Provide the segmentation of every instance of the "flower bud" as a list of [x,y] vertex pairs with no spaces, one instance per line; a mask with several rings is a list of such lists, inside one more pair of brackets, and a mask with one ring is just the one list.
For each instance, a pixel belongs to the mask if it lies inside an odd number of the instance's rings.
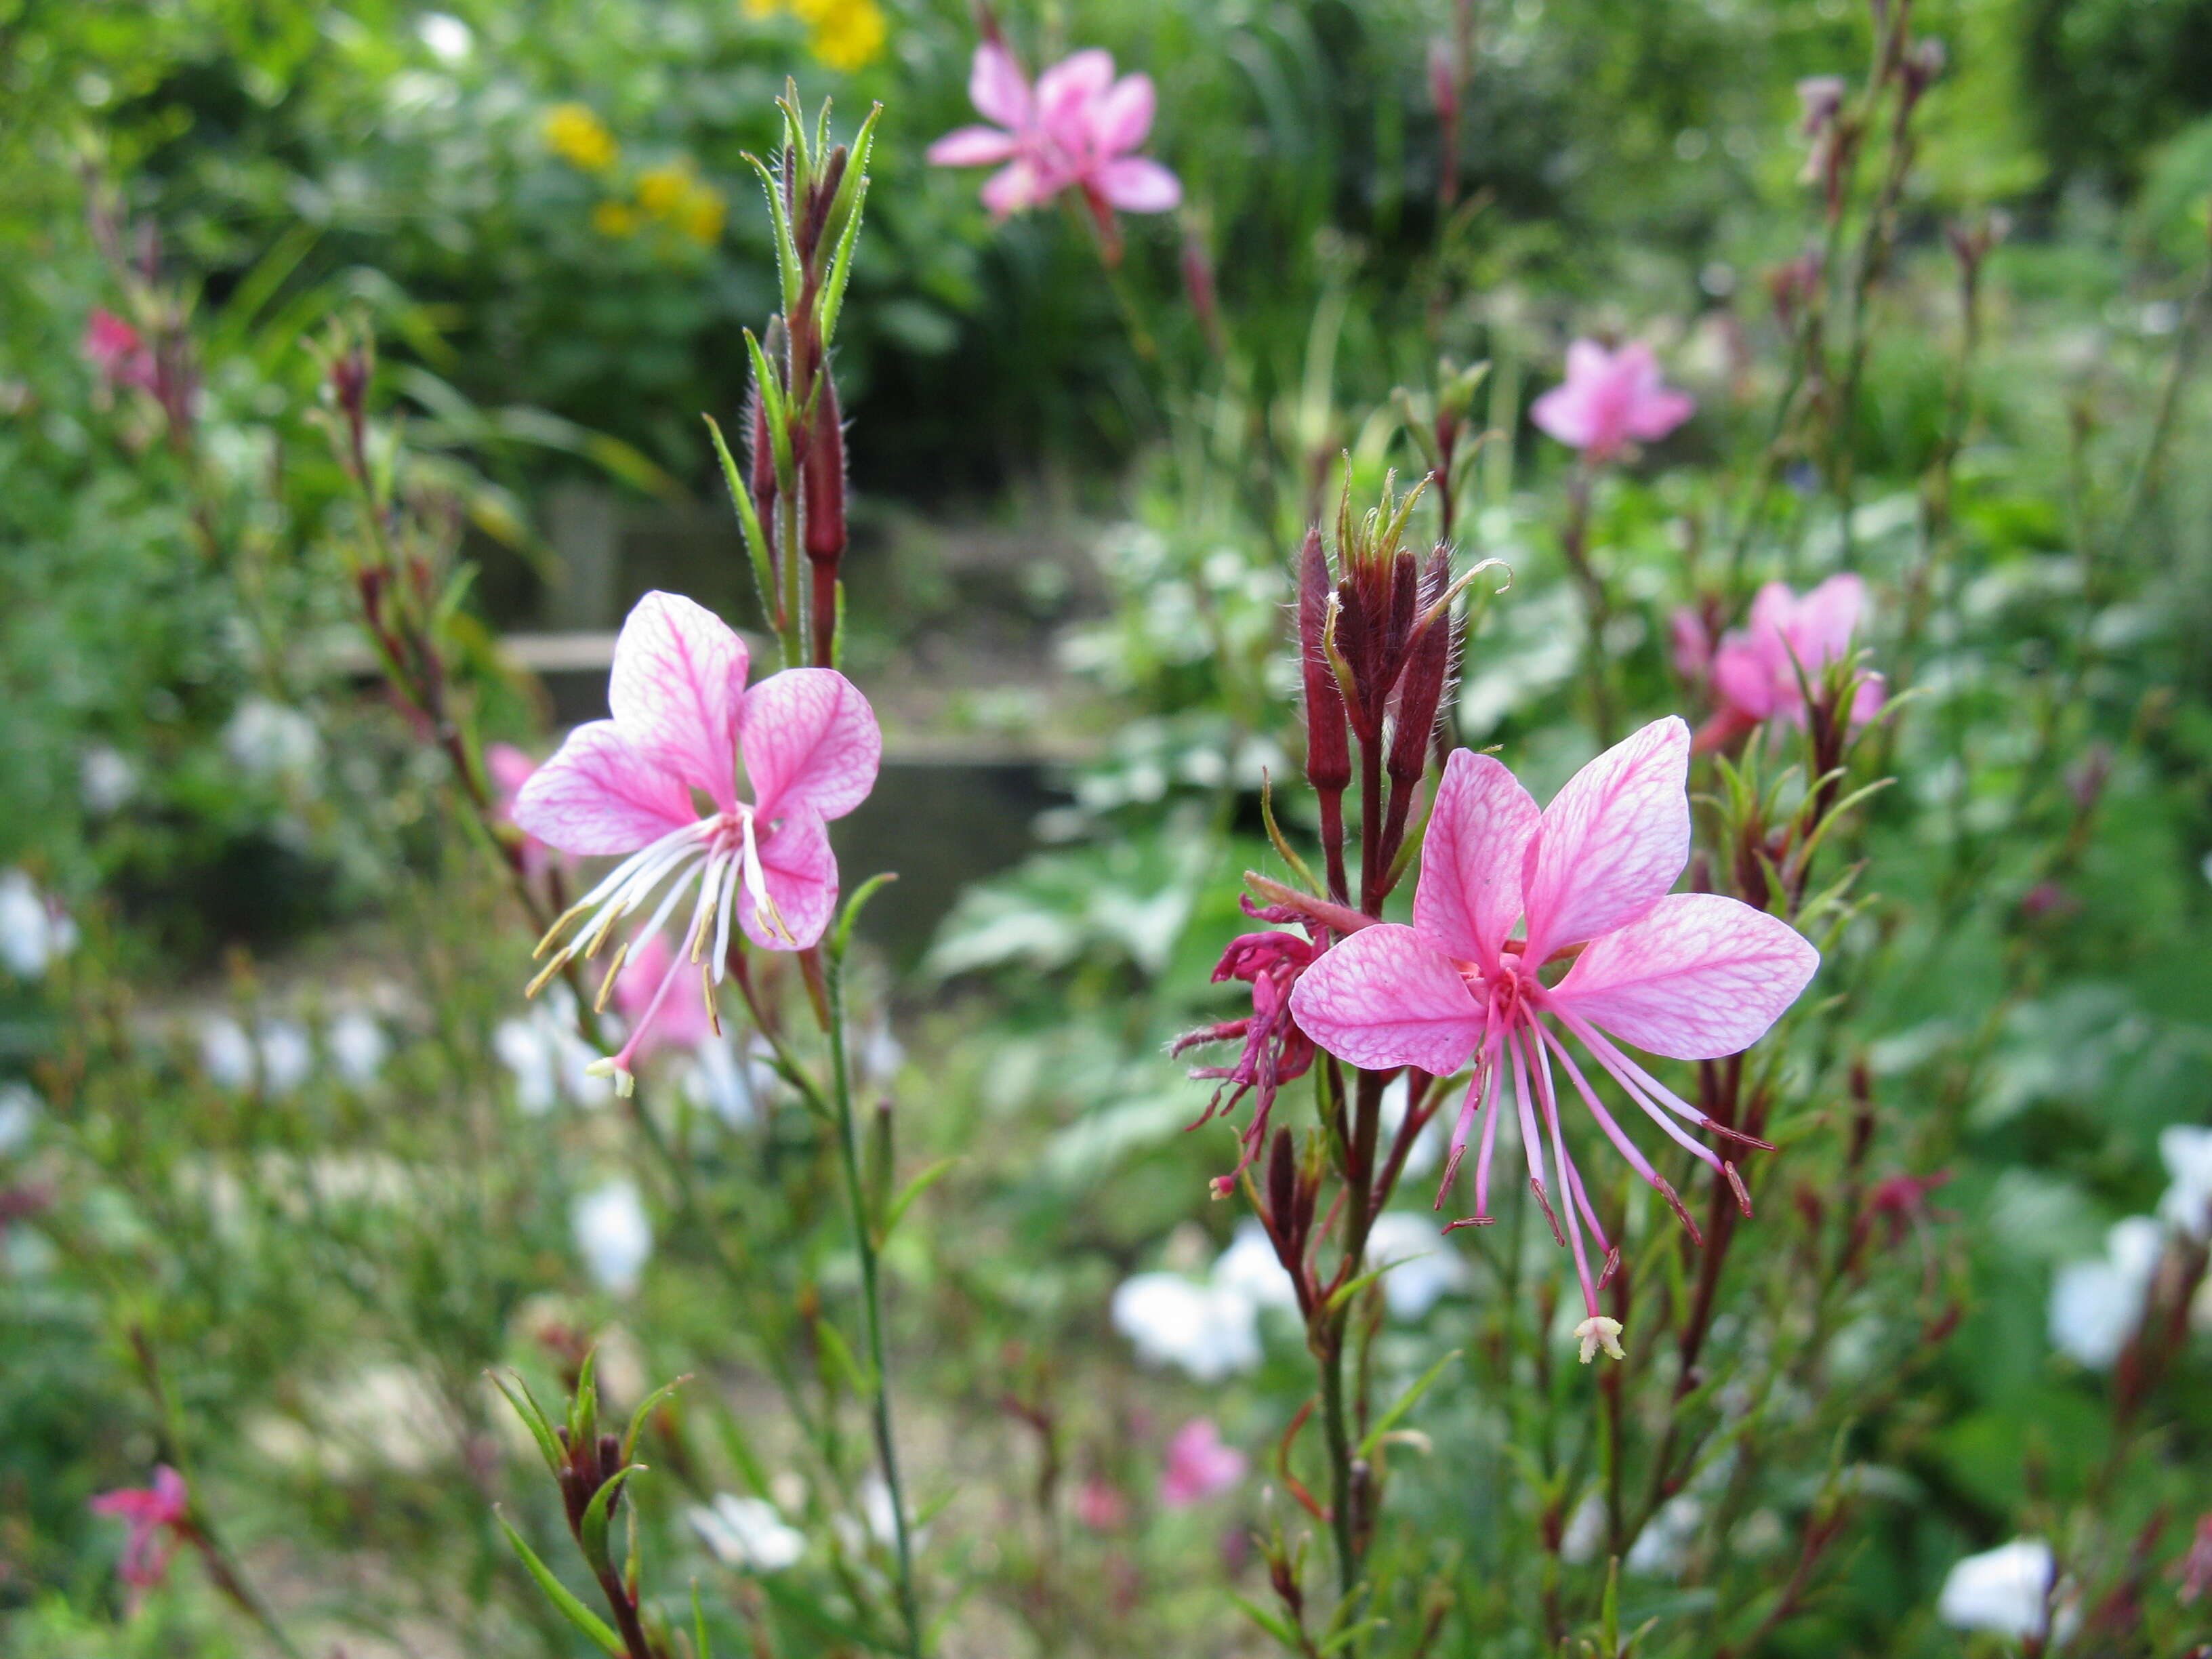
[[1308,783],[1317,791],[1340,792],[1348,787],[1352,775],[1346,717],[1341,690],[1327,657],[1324,641],[1331,587],[1329,567],[1318,526],[1310,529],[1301,554],[1298,592],[1298,629],[1306,713]]
[[[1386,768],[1393,783],[1407,789],[1419,780],[1426,768],[1430,743],[1450,669],[1453,633],[1449,609],[1437,613],[1409,644],[1400,684],[1397,720]],[[1420,585],[1419,597],[1430,605],[1442,601],[1449,584],[1449,553],[1441,544],[1434,551]]]
[[815,420],[807,444],[803,472],[804,536],[806,556],[818,564],[826,562],[834,568],[847,546],[845,456],[841,413],[833,381],[826,374],[822,380]]

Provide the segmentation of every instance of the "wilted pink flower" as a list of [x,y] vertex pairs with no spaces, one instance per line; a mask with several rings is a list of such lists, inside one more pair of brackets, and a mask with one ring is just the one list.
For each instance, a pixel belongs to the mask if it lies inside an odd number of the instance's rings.
[[[1618,1356],[1619,1323],[1601,1316],[1581,1231],[1585,1223],[1612,1267],[1610,1247],[1563,1138],[1551,1067],[1555,1057],[1611,1144],[1697,1233],[1677,1195],[1615,1121],[1544,1014],[1572,1036],[1663,1132],[1735,1184],[1740,1203],[1748,1205],[1735,1170],[1672,1120],[1729,1133],[1662,1085],[1614,1040],[1678,1060],[1732,1055],[1758,1041],[1803,988],[1819,963],[1818,951],[1784,922],[1725,896],[1668,893],[1688,859],[1691,826],[1686,786],[1691,734],[1678,717],[1651,724],[1585,765],[1541,812],[1510,770],[1494,758],[1462,750],[1451,755],[1434,802],[1410,926],[1377,924],[1346,937],[1305,971],[1291,999],[1296,1018],[1316,1042],[1350,1064],[1371,1070],[1413,1066],[1440,1078],[1477,1062],[1452,1138],[1447,1188],[1478,1114],[1483,1117],[1474,1221],[1488,1220],[1488,1180],[1504,1081],[1509,1071],[1530,1183],[1561,1242],[1571,1245],[1589,1316],[1578,1328],[1585,1362],[1600,1346]],[[1564,1235],[1547,1191],[1547,1135],[1563,1182]],[[1552,985],[1540,975],[1546,963],[1572,957],[1572,967]]]
[[[1269,930],[1239,936],[1230,943],[1212,975],[1216,984],[1235,978],[1252,984],[1253,1012],[1248,1017],[1204,1027],[1178,1037],[1170,1046],[1171,1055],[1207,1043],[1238,1041],[1244,1046],[1231,1066],[1194,1068],[1191,1078],[1220,1080],[1200,1124],[1223,1110],[1232,1110],[1248,1091],[1256,1094],[1256,1104],[1243,1137],[1237,1174],[1252,1161],[1262,1146],[1273,1100],[1281,1085],[1304,1075],[1314,1058],[1314,1045],[1292,1017],[1290,1002],[1292,988],[1318,951],[1307,939],[1290,932]],[[1217,1195],[1224,1196],[1234,1188],[1234,1173],[1213,1182]]]
[[1113,211],[1158,212],[1172,210],[1182,199],[1176,175],[1155,161],[1131,154],[1149,135],[1157,99],[1151,78],[1139,72],[1115,80],[1112,55],[1098,48],[1079,52],[1042,74],[1032,89],[1009,50],[1000,41],[986,40],[975,51],[969,81],[970,99],[980,113],[998,125],[963,127],[936,141],[927,152],[929,161],[943,166],[1002,166],[982,187],[982,200],[999,219],[1047,201],[1071,185],[1079,188],[1103,226],[1111,227]]
[[155,356],[134,326],[112,312],[96,307],[90,314],[81,349],[85,358],[109,386],[131,386],[151,391],[157,379]]
[[[747,690],[748,652],[736,634],[711,613],[684,597],[654,592],[638,601],[617,640],[608,694],[613,718],[580,726],[523,787],[514,804],[514,822],[552,847],[579,856],[625,854],[623,863],[555,924],[539,947],[542,953],[578,918],[587,918],[532,983],[534,991],[572,957],[594,956],[617,922],[662,894],[633,943],[653,937],[697,877],[698,894],[678,951],[617,1056],[597,1063],[628,1093],[635,1057],[684,966],[699,963],[703,1000],[724,978],[733,913],[743,932],[766,950],[803,951],[819,941],[835,907],[839,878],[825,823],[854,810],[872,789],[880,757],[880,731],[866,698],[841,674],[827,668],[789,668]],[[739,751],[754,801],[738,799]],[[608,976],[618,975],[631,945],[623,945]],[[709,802],[702,817],[694,792]]]
[[1695,401],[1686,394],[1666,386],[1650,347],[1636,341],[1611,354],[1595,340],[1578,339],[1568,347],[1565,381],[1539,397],[1531,407],[1531,418],[1542,431],[1598,462],[1610,458],[1630,440],[1652,441],[1665,437],[1694,412]]
[[96,1513],[125,1518],[130,1530],[118,1569],[122,1580],[136,1591],[149,1588],[161,1582],[176,1538],[185,1528],[189,1510],[188,1486],[181,1475],[167,1465],[156,1468],[152,1486],[145,1489],[118,1489],[94,1498],[89,1507]]
[[[1778,715],[1802,727],[1806,721],[1805,685],[1817,689],[1828,666],[1846,657],[1866,608],[1865,584],[1856,574],[1838,573],[1800,597],[1784,582],[1769,582],[1754,597],[1747,628],[1724,635],[1715,653],[1711,678],[1720,708],[1699,737],[1700,748],[1715,748]],[[1869,674],[1857,684],[1849,719],[1854,730],[1881,711],[1886,694],[1881,677]]]
[[1222,1443],[1216,1425],[1208,1419],[1197,1419],[1185,1425],[1171,1439],[1158,1493],[1162,1506],[1170,1509],[1189,1508],[1235,1486],[1243,1478],[1248,1466],[1244,1453]]
[[1084,1481],[1076,1496],[1077,1517],[1085,1527],[1097,1532],[1116,1532],[1127,1523],[1128,1506],[1119,1489],[1104,1477],[1094,1475]]

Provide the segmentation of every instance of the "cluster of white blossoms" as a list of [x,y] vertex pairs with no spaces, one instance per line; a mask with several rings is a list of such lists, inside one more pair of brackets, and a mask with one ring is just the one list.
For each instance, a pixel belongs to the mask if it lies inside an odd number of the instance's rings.
[[16,978],[32,981],[44,977],[53,963],[73,950],[78,939],[77,928],[57,900],[46,894],[21,869],[0,871],[0,967]]
[[2212,1129],[2176,1125],[2161,1132],[2159,1148],[2171,1182],[2154,1216],[2129,1217],[2112,1225],[2103,1255],[2063,1265],[2054,1277],[2048,1312],[2048,1332],[2053,1346],[2086,1368],[2106,1370],[2115,1363],[2141,1325],[2151,1285],[2170,1237],[2202,1240],[2212,1235]]

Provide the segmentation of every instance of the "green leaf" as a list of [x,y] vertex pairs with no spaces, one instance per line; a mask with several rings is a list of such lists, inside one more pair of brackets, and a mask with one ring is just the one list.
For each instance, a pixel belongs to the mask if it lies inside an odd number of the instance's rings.
[[613,1506],[630,1474],[644,1471],[646,1466],[630,1463],[610,1476],[592,1496],[578,1525],[578,1539],[586,1560],[596,1574],[605,1575],[609,1570],[606,1536]]
[[780,489],[787,492],[796,484],[785,396],[758,339],[747,329],[744,333],[758,393],[762,401]]
[[712,1659],[712,1650],[703,1613],[697,1582],[695,1578],[690,1583],[693,1619],[694,1659]]
[[572,1625],[615,1659],[627,1659],[626,1649],[617,1633],[574,1595],[546,1566],[496,1506],[494,1515],[516,1553],[550,1601]]
[[803,276],[791,225],[781,188],[774,172],[757,157],[745,152],[744,159],[753,167],[763,185],[772,218],[783,310],[787,318],[793,316],[801,300]]
[[626,1463],[631,1461],[636,1442],[645,1422],[652,1411],[691,1379],[690,1374],[684,1374],[659,1387],[649,1394],[635,1410],[626,1431],[622,1448],[623,1461]]
[[497,1372],[488,1370],[485,1374],[491,1379],[532,1432],[552,1474],[557,1478],[562,1470],[562,1456],[550,1423],[519,1374],[515,1374],[515,1387],[520,1389],[520,1397]]
[[915,1176],[893,1200],[887,1208],[882,1223],[879,1241],[889,1237],[910,1206],[930,1186],[933,1185],[962,1160],[956,1155],[941,1158]]
[[1455,1349],[1446,1353],[1419,1377],[1376,1422],[1361,1443],[1358,1454],[1360,1457],[1371,1460],[1376,1449],[1383,1438],[1404,1417],[1440,1376],[1446,1367],[1461,1357],[1462,1351]]
[[817,1321],[813,1328],[821,1342],[827,1369],[841,1376],[859,1399],[873,1399],[873,1387],[866,1370],[860,1364],[842,1335],[826,1321]]
[[1305,1652],[1310,1650],[1310,1644],[1285,1617],[1231,1591],[1228,1598],[1252,1620],[1285,1647],[1297,1652]]
[[[877,104],[854,140],[852,155],[830,215],[835,223],[841,203],[845,216],[820,302],[820,331],[825,354],[832,340],[849,276],[868,181],[865,172],[872,141],[872,132],[882,106]],[[850,190],[850,202],[844,201]]]
[[847,902],[835,933],[830,954],[833,959],[841,963],[846,955],[857,918],[865,903],[884,886],[897,879],[896,873],[886,872],[871,878],[853,892]]
[[775,625],[775,586],[768,543],[748,487],[739,471],[718,423],[711,415],[702,415],[710,430],[711,438],[738,518],[764,622],[772,630]]

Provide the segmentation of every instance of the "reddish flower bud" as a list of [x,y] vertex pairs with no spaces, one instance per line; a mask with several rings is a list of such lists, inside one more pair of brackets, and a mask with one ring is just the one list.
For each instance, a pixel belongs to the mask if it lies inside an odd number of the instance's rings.
[[833,563],[841,558],[847,544],[845,455],[841,413],[833,382],[825,376],[822,380],[814,424],[807,443],[803,478],[805,551],[811,560]]
[[1327,657],[1324,641],[1331,583],[1328,562],[1318,526],[1310,530],[1301,553],[1298,595],[1298,625],[1307,727],[1306,778],[1317,792],[1340,792],[1348,787],[1352,775],[1346,715],[1340,688]]
[[[1397,722],[1386,765],[1393,783],[1408,789],[1425,771],[1430,744],[1450,671],[1453,635],[1449,614],[1439,612],[1408,645],[1398,694]],[[1449,576],[1448,550],[1440,544],[1433,552],[1419,588],[1424,606],[1439,602],[1448,589]]]

